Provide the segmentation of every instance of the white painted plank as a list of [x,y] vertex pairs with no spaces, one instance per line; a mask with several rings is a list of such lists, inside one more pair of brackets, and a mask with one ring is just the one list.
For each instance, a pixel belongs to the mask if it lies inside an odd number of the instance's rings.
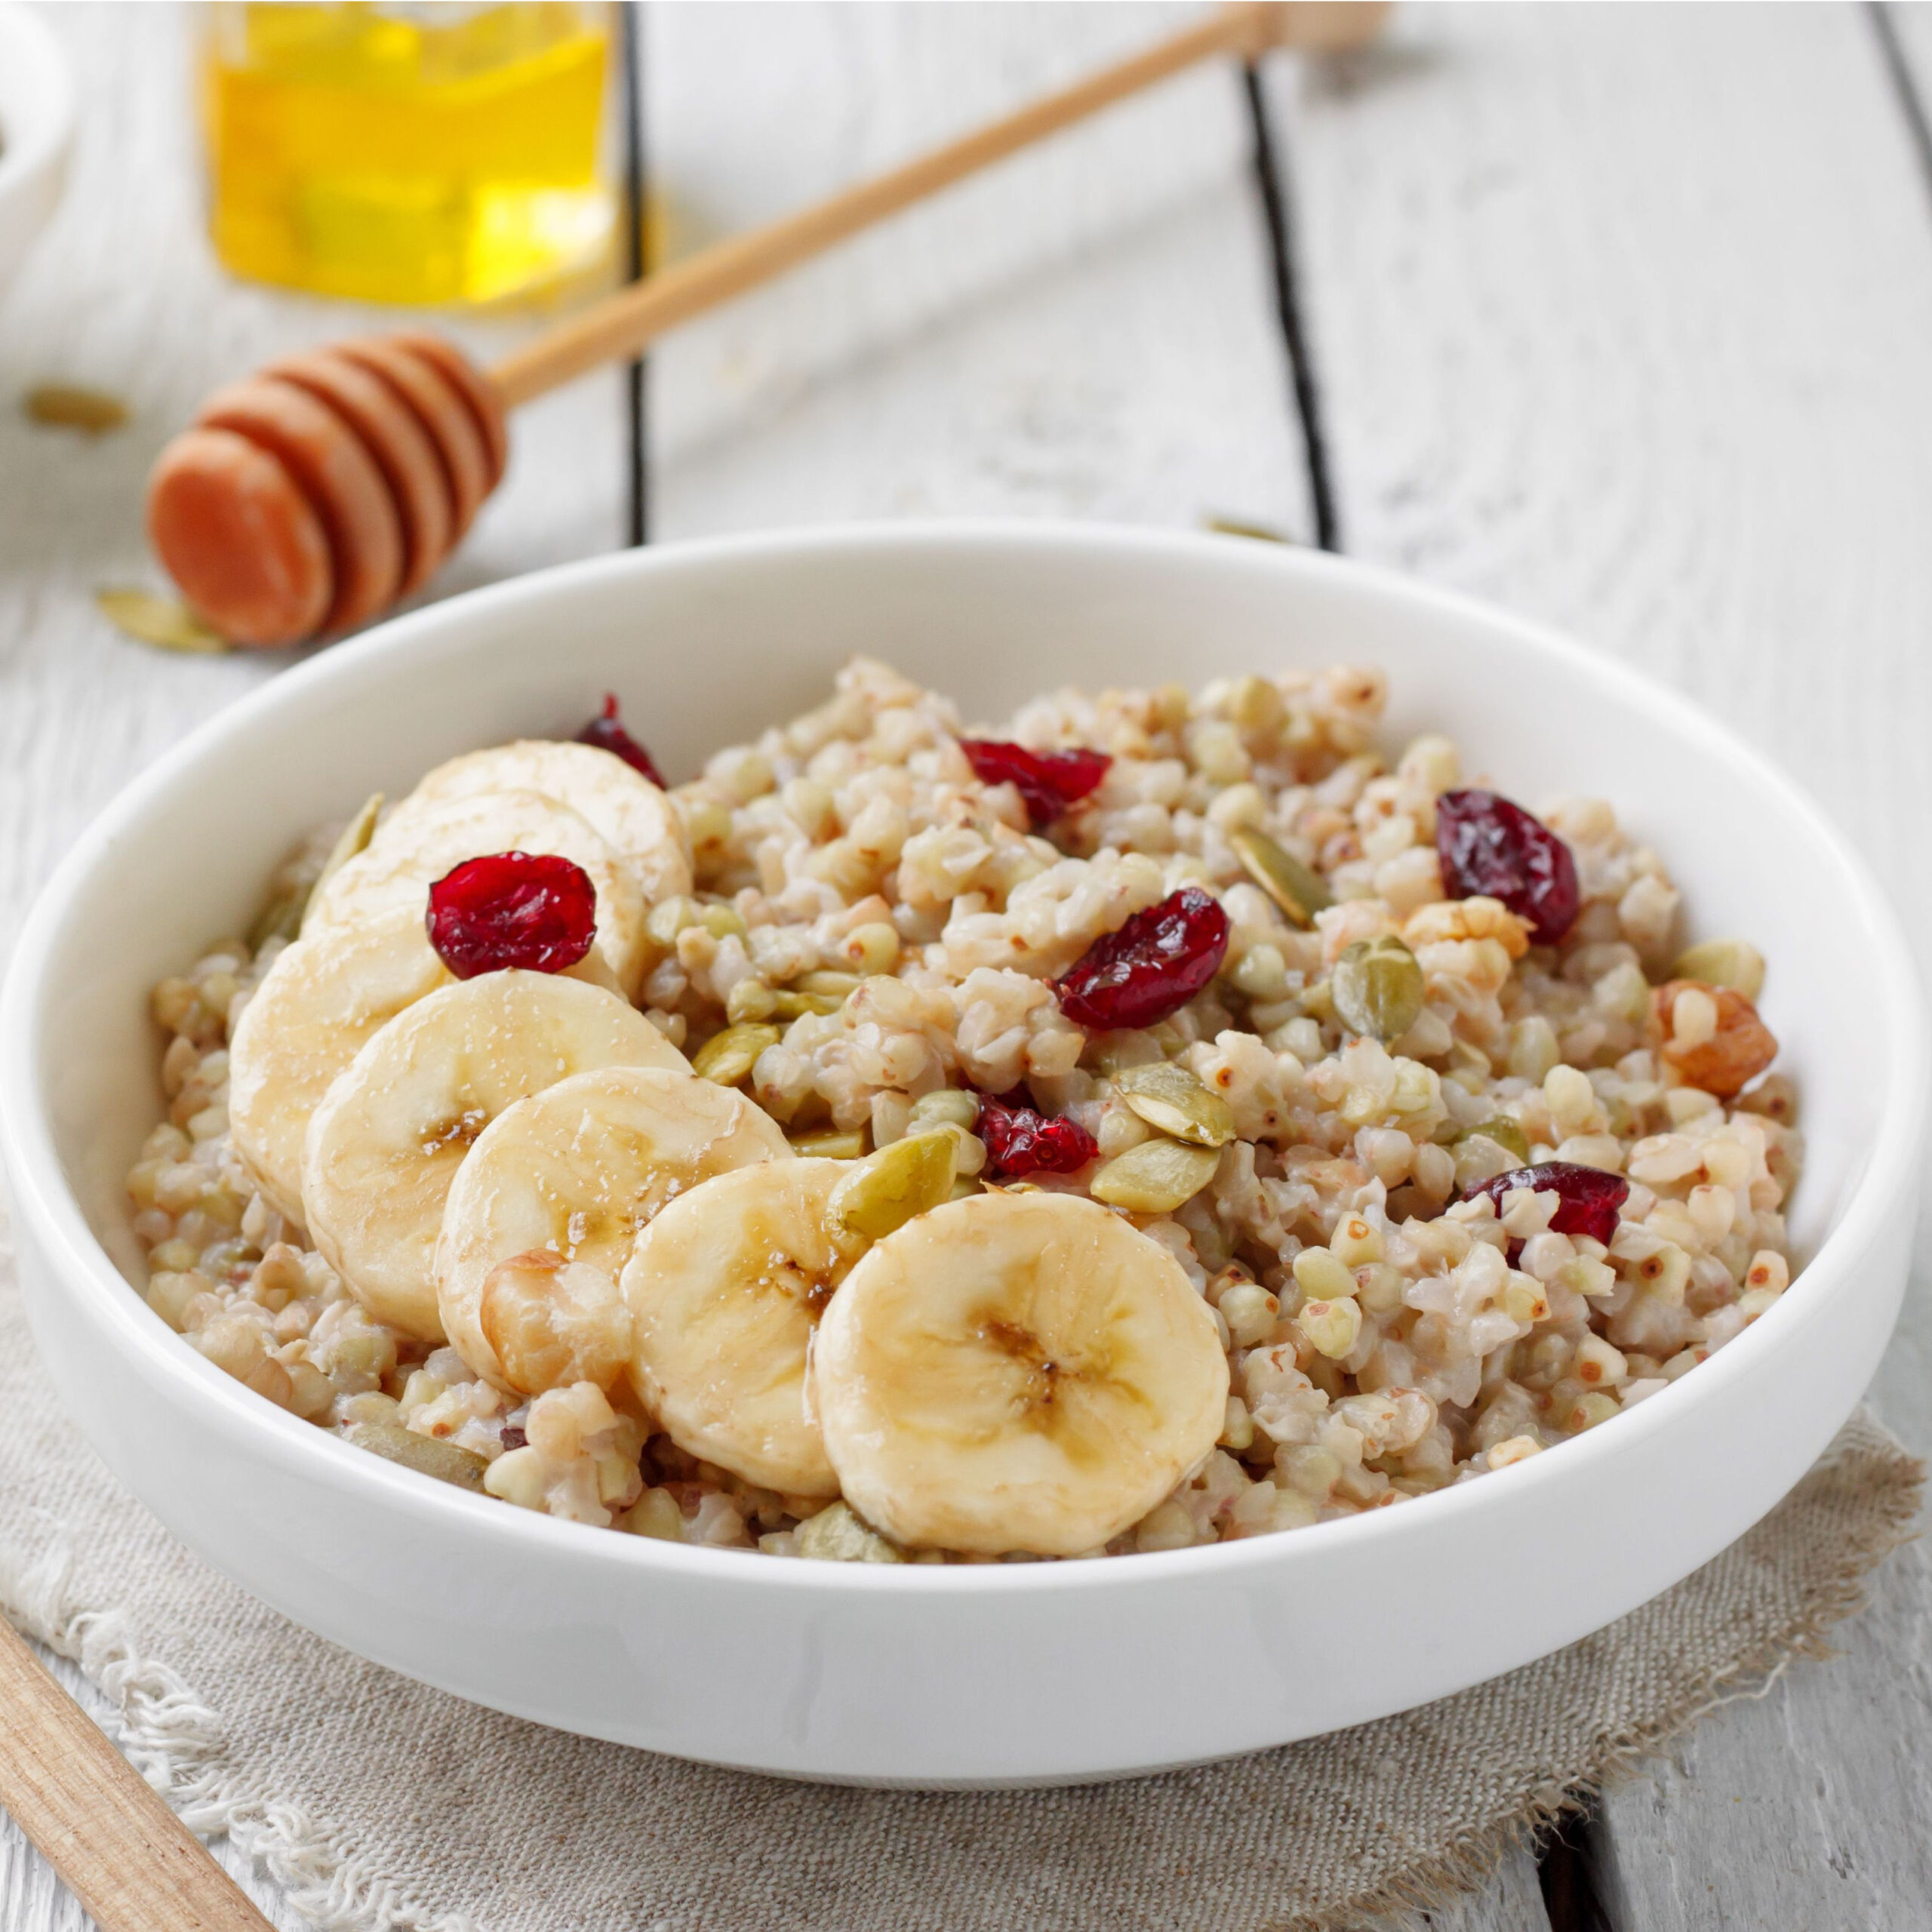
[[[92,608],[91,594],[104,583],[162,581],[141,536],[142,484],[155,453],[211,389],[295,346],[415,319],[406,312],[316,301],[232,282],[217,267],[202,232],[198,149],[190,92],[189,14],[181,8],[109,5],[48,9],[47,17],[74,56],[82,109],[79,147],[66,201],[14,283],[0,293],[0,475],[8,485],[0,535],[0,909],[16,915],[55,857],[109,792],[197,720],[288,661],[285,654],[201,661],[168,657],[122,639]],[[438,579],[431,595],[614,546],[620,537],[623,430],[616,375],[603,374],[521,414],[512,471],[459,557]],[[137,412],[128,428],[94,442],[26,423],[14,405],[23,389],[48,379],[80,381],[124,396]],[[481,353],[509,342],[527,322],[441,321]]]
[[[122,639],[94,611],[91,593],[103,584],[160,580],[140,536],[141,485],[154,454],[211,389],[294,346],[412,320],[407,314],[309,300],[232,283],[217,268],[202,235],[186,9],[115,5],[45,10],[74,58],[82,109],[79,144],[66,202],[19,276],[0,300],[0,933],[11,934],[45,873],[109,793],[199,720],[290,661],[285,654],[211,660],[168,657]],[[460,555],[431,587],[432,595],[612,546],[620,538],[624,435],[615,375],[600,375],[521,413],[512,471]],[[10,1932],[77,1932],[89,1922],[14,1826],[0,1815],[0,1925]],[[137,412],[128,429],[94,443],[27,424],[14,405],[21,391],[49,379],[78,381],[122,395]],[[297,1921],[233,1847],[220,1841],[216,1854],[278,1925]],[[529,326],[517,319],[451,322],[444,325],[486,355]]]
[[[653,355],[652,407],[660,533],[666,536],[854,516],[991,513],[1192,523],[1216,512],[1305,530],[1306,508],[1235,73],[1225,64],[1180,78],[952,191],[670,339]],[[685,246],[771,217],[1032,97],[1173,27],[1189,10],[1163,6],[811,6],[654,8],[648,20],[651,165]]]
[[1534,1857],[1526,1847],[1507,1853],[1488,1882],[1476,1893],[1407,1918],[1385,1921],[1377,1932],[1552,1932],[1540,1889]]
[[[1859,8],[1406,9],[1393,44],[1340,84],[1275,84],[1291,136],[1306,288],[1347,541],[1355,552],[1550,618],[1696,694],[1802,776],[1889,877],[1921,952],[1932,946],[1932,907],[1920,859],[1932,787],[1923,741],[1931,690],[1932,555],[1923,540],[1932,473],[1932,217],[1869,24]],[[1932,1908],[1932,1716],[1925,1670],[1932,1572],[1909,1553],[1884,1572],[1878,1605],[1842,1632],[1843,1661],[1796,1669],[1766,1700],[1714,1718],[1651,1784],[1611,1793],[1605,1807],[1623,1932],[1691,1927],[1923,1924]],[[1932,1446],[1932,1287],[1921,1273],[1876,1392],[1884,1416],[1921,1451]]]

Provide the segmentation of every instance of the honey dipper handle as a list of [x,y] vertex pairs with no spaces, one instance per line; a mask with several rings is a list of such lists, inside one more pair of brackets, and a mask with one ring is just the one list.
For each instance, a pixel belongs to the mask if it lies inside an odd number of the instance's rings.
[[669,328],[786,271],[845,238],[1004,158],[1211,57],[1235,52],[1251,58],[1269,46],[1297,45],[1328,51],[1361,43],[1374,33],[1388,8],[1368,0],[1287,0],[1287,4],[1240,4],[1223,7],[1193,27],[1020,111],[795,214],[715,245],[595,304],[506,358],[490,372],[506,407],[513,407],[608,361],[632,355]]
[[11,1624],[0,1617],[0,1804],[45,1856],[104,1932],[273,1932],[273,1929],[193,1835],[40,1663]]

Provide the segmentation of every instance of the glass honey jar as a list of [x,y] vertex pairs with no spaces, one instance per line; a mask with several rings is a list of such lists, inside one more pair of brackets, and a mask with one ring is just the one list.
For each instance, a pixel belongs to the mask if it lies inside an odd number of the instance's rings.
[[205,9],[200,75],[210,173],[211,235],[220,260],[238,275],[328,295],[415,306],[490,303],[519,296],[603,266],[614,235],[616,196],[605,157],[604,118],[613,36],[610,8],[549,0],[416,4],[218,0]]

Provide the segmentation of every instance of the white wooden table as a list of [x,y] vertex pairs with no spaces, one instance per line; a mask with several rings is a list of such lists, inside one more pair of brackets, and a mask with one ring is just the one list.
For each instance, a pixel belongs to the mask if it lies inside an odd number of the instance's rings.
[[[1409,8],[1377,51],[1342,70],[1270,69],[1261,88],[1292,229],[1291,293],[1309,345],[1297,407],[1239,73],[1203,72],[964,189],[675,339],[650,369],[650,494],[659,538],[802,521],[967,512],[1192,525],[1217,513],[1310,534],[1324,496],[1341,548],[1551,620],[1694,693],[1801,775],[1890,875],[1915,939],[1931,946],[1932,713],[1932,156],[1909,103],[1932,90],[1932,13],[1841,8]],[[139,534],[139,481],[155,448],[216,381],[371,318],[226,282],[202,245],[181,14],[112,5],[53,14],[78,64],[86,126],[69,202],[23,275],[0,303],[0,905],[8,926],[81,824],[133,769],[277,663],[167,658],[121,640],[92,611],[94,589],[149,575]],[[1832,1665],[1798,1666],[1764,1697],[1719,1711],[1650,1777],[1608,1795],[1570,1847],[1512,1859],[1484,1893],[1430,1921],[1462,1932],[1922,1927],[1932,1923],[1932,1570],[1917,1546],[1890,1560]],[[780,211],[1162,29],[1171,7],[651,8],[644,23],[649,163],[688,242]],[[613,373],[526,411],[512,475],[437,592],[612,547],[627,525],[623,381]],[[1875,1393],[1882,1414],[1921,1452],[1932,1447],[1932,1312],[1921,1279]],[[131,429],[94,445],[23,423],[10,399],[32,382],[63,377],[113,389],[139,405]],[[69,1932],[82,1918],[11,1828],[0,1833],[0,1929]],[[500,321],[466,331],[485,348],[516,333]]]

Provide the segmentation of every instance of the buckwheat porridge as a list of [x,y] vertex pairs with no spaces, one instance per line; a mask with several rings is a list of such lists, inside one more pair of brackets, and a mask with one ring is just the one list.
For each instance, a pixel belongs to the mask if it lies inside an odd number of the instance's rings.
[[982,1561],[1161,1551],[1295,1527],[1484,1480],[1648,1399],[1742,1331],[1787,1285],[1784,1203],[1800,1161],[1792,1091],[1755,1008],[1764,962],[1740,940],[1678,949],[1678,897],[1660,858],[1587,798],[1512,804],[1437,736],[1381,749],[1382,680],[1360,669],[1039,699],[995,731],[965,735],[953,706],[874,661],[854,660],[826,703],[667,791],[609,703],[578,738],[475,752],[309,839],[275,875],[250,941],[223,941],[154,992],[168,1107],[128,1180],[154,1310],[220,1367],[297,1416],[424,1474],[576,1522],[691,1544],[872,1562]]

